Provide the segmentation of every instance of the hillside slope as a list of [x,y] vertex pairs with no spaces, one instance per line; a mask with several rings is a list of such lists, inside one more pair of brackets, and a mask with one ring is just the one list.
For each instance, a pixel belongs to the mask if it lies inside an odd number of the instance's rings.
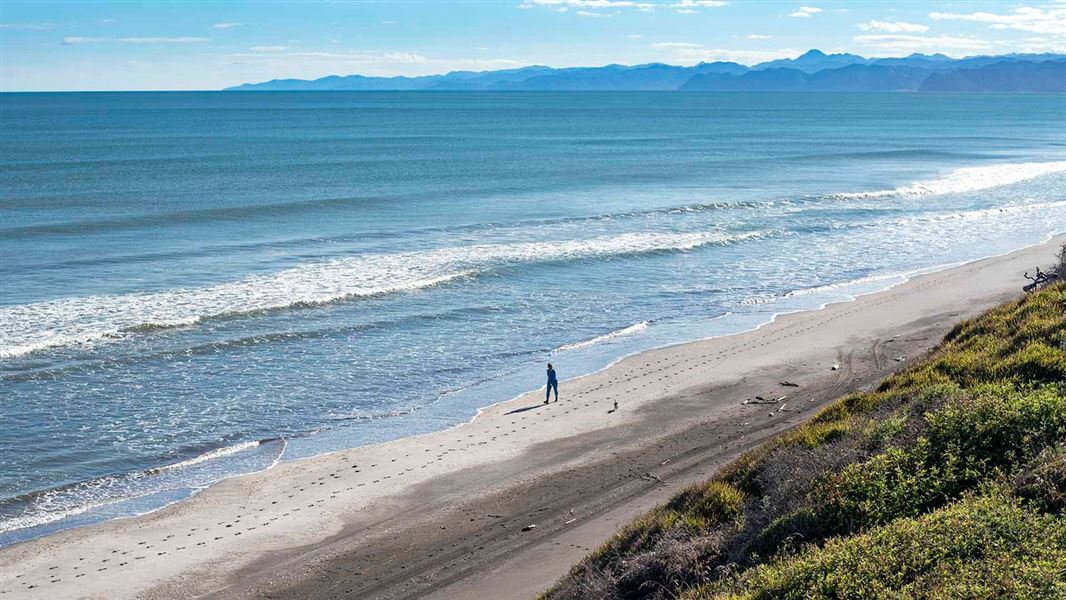
[[625,527],[542,596],[546,599],[595,598],[707,598],[1010,597],[1066,597],[1066,352],[1066,284],[1061,283],[957,325],[929,356],[870,391],[843,397],[806,424],[747,455],[709,481],[694,486]]
[[1066,60],[1051,60],[1041,62],[1023,63],[999,62],[972,69],[964,69],[932,74],[921,84],[919,91],[928,92],[937,91],[962,92],[1066,92]]

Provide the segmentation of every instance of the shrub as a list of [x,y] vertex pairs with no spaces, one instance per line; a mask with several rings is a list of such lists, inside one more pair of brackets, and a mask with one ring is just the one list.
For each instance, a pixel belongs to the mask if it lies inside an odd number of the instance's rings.
[[888,597],[1043,598],[1062,597],[1066,592],[1066,520],[1027,508],[1000,489],[987,495],[967,498],[950,506],[916,518],[901,519],[859,535],[829,540],[823,547],[809,546],[797,553],[781,555],[771,562],[748,570],[733,579],[699,587],[682,596],[685,600],[705,600],[716,598],[776,599],[781,598],[884,598]]
[[1061,444],[1054,448],[1048,448],[1030,465],[1015,477],[1015,494],[1037,509],[1047,513],[1062,514],[1066,509],[1066,445]]

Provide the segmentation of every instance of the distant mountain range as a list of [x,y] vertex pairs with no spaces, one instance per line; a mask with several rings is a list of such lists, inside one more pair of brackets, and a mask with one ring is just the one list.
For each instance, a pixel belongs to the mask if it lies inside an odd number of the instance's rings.
[[776,60],[748,66],[732,62],[702,63],[687,67],[655,63],[631,66],[613,64],[601,67],[555,68],[540,66],[485,72],[456,71],[445,74],[414,77],[329,76],[314,80],[280,79],[231,87],[226,91],[301,91],[417,90],[506,91],[780,91],[803,92],[834,91],[927,92],[951,91],[956,92],[1066,92],[1066,54],[1014,54],[953,59],[942,54],[917,54],[896,58],[867,58],[852,54],[826,54],[818,50],[811,50],[796,58]]

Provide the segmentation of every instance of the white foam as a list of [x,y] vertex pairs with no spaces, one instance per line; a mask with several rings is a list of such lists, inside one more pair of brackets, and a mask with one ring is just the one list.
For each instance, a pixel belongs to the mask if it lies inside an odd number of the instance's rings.
[[40,495],[36,500],[32,510],[20,515],[0,520],[0,533],[6,533],[17,530],[45,525],[76,516],[104,507],[150,495],[144,494],[129,496],[117,496],[101,501],[85,501],[71,504],[67,494],[60,490]]
[[1043,176],[1066,171],[1066,161],[1053,161],[1047,162],[1009,163],[956,169],[936,179],[916,182],[890,190],[836,194],[835,197],[845,199],[861,199],[895,197],[916,197],[941,194],[970,192],[1008,185]]
[[629,335],[647,329],[649,324],[646,320],[612,332],[583,341],[561,346],[555,350],[555,352],[573,350],[590,346],[606,342],[619,337]]
[[[223,463],[213,466],[204,464],[229,456],[255,449],[268,442],[278,442],[278,449],[267,469],[276,465],[284,452],[287,444],[284,438],[273,438],[269,440],[248,441],[209,451],[187,460],[147,470],[89,480],[73,485],[47,490],[33,496],[26,501],[19,514],[7,514],[0,518],[0,535],[18,530],[46,525],[119,504],[182,488],[201,488],[235,473],[226,472]],[[191,468],[199,468],[192,476],[176,473]],[[258,470],[264,467],[257,467],[249,470]]]
[[867,284],[887,282],[893,282],[890,284],[885,284],[885,288],[901,283],[907,279],[907,275],[903,273],[889,273],[887,274],[876,274],[852,280],[806,288],[794,290],[784,295],[785,299],[786,298],[831,292],[835,292],[846,288],[850,288]]
[[237,453],[256,448],[262,443],[257,440],[232,445],[207,452],[188,460],[156,468],[151,471],[155,473],[174,470],[178,470]]
[[686,250],[705,245],[759,237],[759,232],[731,235],[714,232],[684,233],[633,233],[610,237],[512,244],[486,244],[387,254],[366,254],[322,263],[310,264],[268,275],[253,276],[213,286],[152,292],[70,298],[0,308],[0,359],[8,359],[52,347],[82,344],[125,337],[145,330],[193,325],[206,318],[240,315],[278,309],[319,305],[341,300],[422,289],[509,264],[558,261],[649,252]]

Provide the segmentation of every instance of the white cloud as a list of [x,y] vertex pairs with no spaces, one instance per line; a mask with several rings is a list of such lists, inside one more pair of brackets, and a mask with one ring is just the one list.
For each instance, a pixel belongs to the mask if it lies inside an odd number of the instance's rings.
[[654,48],[671,54],[670,60],[680,64],[692,64],[700,62],[728,61],[749,65],[781,58],[793,57],[799,55],[802,51],[794,49],[748,50],[732,50],[716,48],[706,48],[702,44],[682,42],[663,42],[650,45]]
[[961,52],[987,51],[997,45],[997,42],[965,37],[943,36],[923,36],[903,34],[876,34],[872,35],[862,35],[854,37],[854,41],[864,45],[881,51],[909,53],[923,51],[932,51],[958,55]]
[[1066,35],[1066,7],[1055,7],[1037,8],[1026,6],[1015,7],[1009,14],[1002,14],[983,12],[966,13],[968,14],[935,12],[930,13],[929,17],[935,20],[949,20],[974,22],[988,24],[991,29],[1000,30],[1015,30],[1050,35]]
[[680,14],[695,14],[699,12],[698,10],[686,8],[683,8],[676,11]]
[[1030,37],[1023,40],[1015,47],[1016,51],[1024,53],[1053,53],[1066,54],[1066,40],[1061,38],[1055,39],[1043,37]]
[[810,18],[812,15],[823,12],[823,9],[817,7],[805,6],[801,6],[796,10],[788,15],[791,17],[804,18]]
[[859,24],[859,28],[864,31],[873,32],[898,33],[924,33],[928,31],[929,27],[925,25],[896,21],[886,21],[872,20],[868,22]]
[[603,14],[594,12],[580,10],[575,12],[577,16],[589,18],[599,18],[604,16]]
[[210,38],[185,36],[177,37],[135,37],[113,38],[69,36],[62,39],[62,44],[67,45],[75,45],[82,44],[115,42],[125,44],[177,44],[200,43],[210,42]]
[[279,45],[274,45],[272,46],[253,46],[249,48],[250,51],[257,52],[282,52],[291,48],[289,46]]
[[240,53],[230,54],[229,57],[256,59],[295,59],[305,61],[348,61],[360,63],[420,64],[428,61],[427,57],[414,52],[387,52],[365,51],[332,52],[326,51],[276,52],[255,50],[255,54]]
[[634,40],[639,40],[643,38],[643,34],[629,34],[631,35],[626,35],[627,39]]
[[501,58],[432,58],[416,52],[404,51],[349,50],[343,51],[246,52],[224,55],[241,73],[262,73],[264,79],[281,77],[316,78],[331,74],[360,74],[370,76],[393,76],[397,75],[414,76],[433,74],[455,70],[490,70],[519,67],[529,63]]
[[62,44],[67,45],[71,45],[91,43],[96,43],[108,41],[108,38],[72,36],[63,37]]
[[680,0],[680,1],[670,5],[671,8],[682,9],[709,8],[716,8],[726,6],[728,2],[717,0]]
[[772,39],[772,36],[767,35],[755,34],[750,34],[746,36],[745,35],[745,39],[752,40],[761,40]]
[[226,29],[238,27],[244,24],[235,22],[222,22],[220,23],[214,23],[211,27],[215,29]]
[[698,43],[674,42],[660,42],[651,44],[651,47],[657,49],[664,49],[673,50],[678,49],[701,48],[704,46]]
[[119,42],[127,44],[173,44],[202,43],[209,42],[210,38],[200,37],[179,36],[181,37],[127,37],[118,39]]
[[37,31],[45,31],[54,29],[55,25],[52,23],[5,23],[0,24],[0,28],[7,29]]
[[623,9],[654,10],[656,4],[649,2],[642,2],[631,0],[525,0],[518,7],[526,9],[538,6],[554,8],[560,12],[565,12],[567,8],[584,9]]

